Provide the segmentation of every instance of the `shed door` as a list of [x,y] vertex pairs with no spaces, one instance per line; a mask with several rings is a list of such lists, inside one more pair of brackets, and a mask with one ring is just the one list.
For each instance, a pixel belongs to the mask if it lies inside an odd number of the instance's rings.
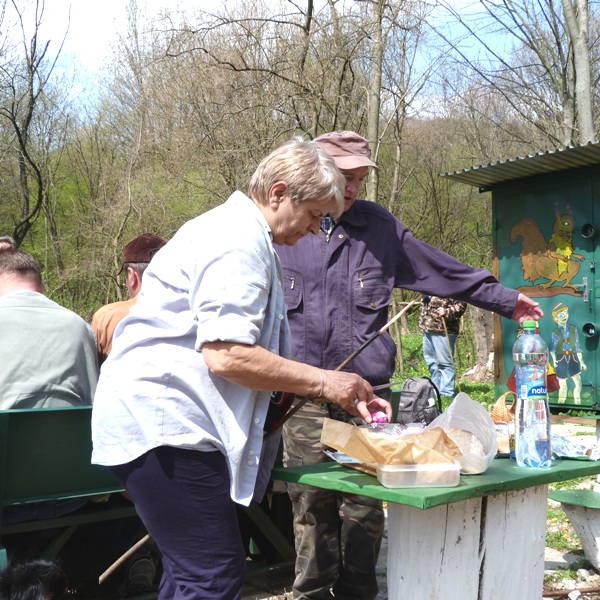
[[[596,308],[595,254],[600,232],[594,231],[593,177],[562,173],[560,177],[552,176],[529,181],[494,191],[495,245],[498,261],[499,280],[505,285],[516,289],[537,300],[545,313],[540,322],[540,333],[549,346],[551,366],[555,369],[557,390],[550,394],[550,405],[567,409],[600,407],[600,402],[596,392],[596,355],[598,343],[596,332]],[[513,367],[511,349],[517,333],[516,322],[502,319],[502,360],[497,374],[499,387],[505,386]]]

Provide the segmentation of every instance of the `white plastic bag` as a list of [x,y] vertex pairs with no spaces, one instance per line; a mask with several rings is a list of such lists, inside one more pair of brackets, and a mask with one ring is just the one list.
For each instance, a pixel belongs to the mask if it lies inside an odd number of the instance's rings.
[[476,474],[485,472],[492,462],[497,453],[497,443],[494,423],[487,411],[481,404],[471,399],[466,393],[460,392],[446,410],[429,424],[426,429],[440,427],[446,430],[452,426],[469,432],[476,436],[482,443],[485,455],[473,454],[464,454],[456,459],[461,463],[461,474]]

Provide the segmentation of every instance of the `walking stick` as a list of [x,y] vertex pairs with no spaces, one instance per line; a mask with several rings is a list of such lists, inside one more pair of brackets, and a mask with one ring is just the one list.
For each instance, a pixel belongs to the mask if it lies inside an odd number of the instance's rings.
[[137,550],[150,540],[151,538],[149,534],[147,534],[137,542],[128,550],[120,557],[105,571],[100,575],[98,583],[101,584],[122,564]]
[[[377,331],[339,365],[334,371],[340,371],[345,367],[376,339],[381,335],[408,310],[411,306],[415,304],[417,300],[411,300],[406,306],[381,328]],[[273,431],[275,431],[294,415],[304,404],[310,400],[313,400],[318,396],[314,395],[309,395],[302,398],[293,406],[289,410],[279,422],[277,426]]]

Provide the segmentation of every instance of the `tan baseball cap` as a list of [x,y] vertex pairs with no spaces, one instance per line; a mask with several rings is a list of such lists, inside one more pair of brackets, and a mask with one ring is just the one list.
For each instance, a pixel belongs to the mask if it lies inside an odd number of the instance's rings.
[[371,153],[368,140],[354,132],[350,131],[337,131],[318,136],[314,141],[320,145],[334,160],[336,166],[340,169],[346,170],[364,167],[368,167],[378,169],[377,164],[370,159]]

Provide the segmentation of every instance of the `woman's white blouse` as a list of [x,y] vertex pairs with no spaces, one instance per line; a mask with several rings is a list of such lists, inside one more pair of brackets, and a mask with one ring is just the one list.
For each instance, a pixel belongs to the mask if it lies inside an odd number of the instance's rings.
[[164,445],[206,451],[220,451],[226,456],[231,477],[231,496],[236,501],[248,505],[256,489],[266,486],[278,444],[278,436],[269,436],[269,447],[263,449],[263,428],[270,397],[270,392],[258,392],[232,383],[211,373],[204,361],[200,350],[205,342],[222,341],[258,345],[287,358],[292,354],[283,295],[281,270],[267,222],[253,201],[240,192],[235,192],[224,204],[186,223],[154,257],[143,275],[142,289],[129,315],[116,328],[111,354],[103,365],[94,401],[92,422],[93,448],[92,462],[104,465],[126,464],[153,448]]

